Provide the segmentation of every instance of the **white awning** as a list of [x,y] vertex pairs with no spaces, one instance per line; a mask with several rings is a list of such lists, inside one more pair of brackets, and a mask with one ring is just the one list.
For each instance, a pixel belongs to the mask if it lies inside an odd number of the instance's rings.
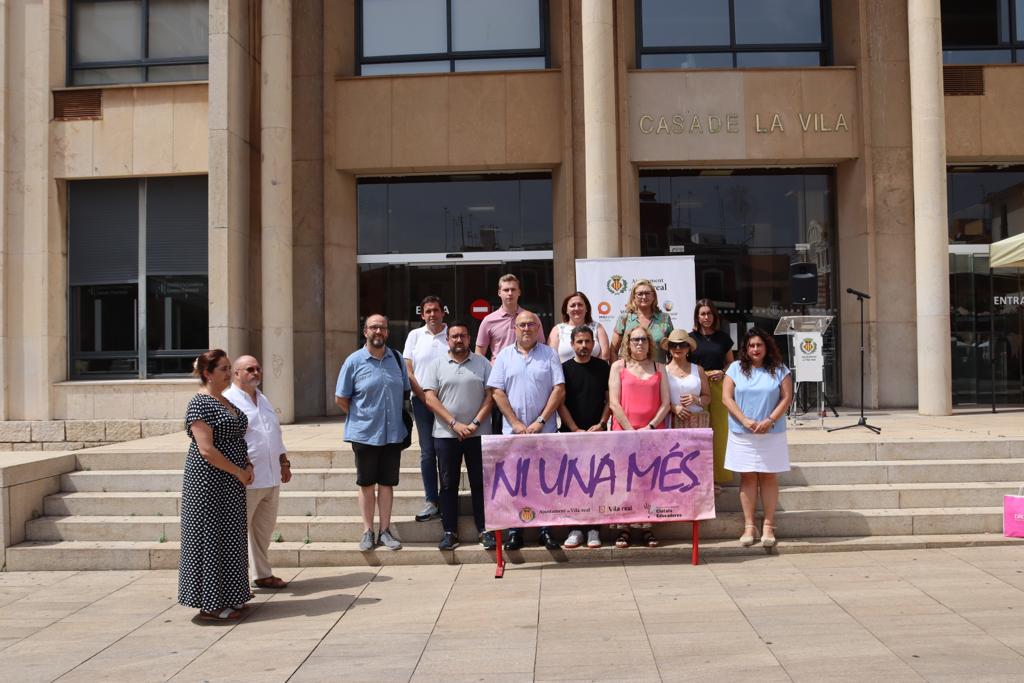
[[1024,234],[1019,234],[991,244],[990,249],[990,268],[1005,267],[1024,267]]

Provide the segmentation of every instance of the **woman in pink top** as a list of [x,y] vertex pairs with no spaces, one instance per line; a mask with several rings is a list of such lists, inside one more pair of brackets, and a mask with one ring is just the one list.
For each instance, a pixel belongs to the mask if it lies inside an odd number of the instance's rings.
[[[668,379],[664,367],[652,360],[653,341],[649,332],[645,327],[639,326],[631,329],[619,351],[619,358],[610,368],[609,391],[609,406],[612,413],[612,430],[636,430],[664,428],[671,405]],[[643,542],[650,547],[658,546],[658,542],[651,530],[651,523],[646,523],[635,526],[643,529]],[[616,540],[616,547],[622,548],[629,547],[630,533],[628,526],[611,526],[622,529]]]

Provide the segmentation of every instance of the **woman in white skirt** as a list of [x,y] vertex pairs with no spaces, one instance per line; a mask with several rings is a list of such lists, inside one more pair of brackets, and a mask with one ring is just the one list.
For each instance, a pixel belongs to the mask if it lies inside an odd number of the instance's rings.
[[754,521],[758,492],[761,497],[764,519],[761,537],[764,548],[776,544],[774,519],[779,491],[777,473],[789,471],[790,467],[784,417],[793,396],[793,380],[789,370],[782,362],[781,356],[772,336],[760,328],[754,327],[748,331],[739,349],[739,359],[730,365],[723,381],[723,402],[729,413],[729,433],[724,467],[741,475],[740,497],[745,526],[739,543],[744,546],[754,545],[757,531]]

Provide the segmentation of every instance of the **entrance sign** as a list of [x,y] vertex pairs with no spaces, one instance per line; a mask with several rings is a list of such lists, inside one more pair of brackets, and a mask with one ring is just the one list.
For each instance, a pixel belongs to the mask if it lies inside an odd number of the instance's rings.
[[695,521],[715,518],[711,429],[677,429],[611,432],[563,433],[482,437],[485,514],[487,530],[499,530],[503,528],[643,522]]
[[594,320],[600,322],[611,336],[616,321],[623,311],[628,301],[631,286],[636,280],[646,279],[651,281],[656,291],[660,308],[671,316],[674,327],[689,330],[692,326],[692,312],[696,301],[695,288],[695,268],[693,256],[668,256],[663,257],[614,258],[610,259],[577,259],[576,264],[577,288],[586,294],[592,303]]

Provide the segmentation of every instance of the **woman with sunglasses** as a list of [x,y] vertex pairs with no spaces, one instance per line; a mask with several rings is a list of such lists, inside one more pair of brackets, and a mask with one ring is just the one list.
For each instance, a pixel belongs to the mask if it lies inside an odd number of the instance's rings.
[[[669,387],[665,369],[652,358],[653,339],[649,331],[641,326],[630,330],[620,351],[619,358],[611,367],[609,378],[609,407],[612,413],[612,431],[655,429],[663,428],[670,409]],[[656,548],[658,542],[652,531],[650,523],[628,525],[610,525],[614,529],[621,530],[615,542],[617,548],[627,548],[630,542],[630,526],[642,529],[643,544]]]
[[640,279],[633,283],[625,311],[618,317],[611,342],[611,356],[620,356],[620,349],[624,336],[637,327],[642,327],[648,330],[652,339],[650,354],[655,361],[662,364],[666,362],[666,355],[659,345],[662,339],[672,331],[673,325],[670,315],[659,308],[656,290],[650,280]]
[[711,400],[708,378],[701,367],[688,359],[696,343],[687,333],[680,329],[674,329],[661,343],[662,348],[668,351],[672,359],[666,366],[666,372],[669,385],[673,428],[705,428],[709,426],[708,414],[706,410]]
[[717,308],[711,300],[705,298],[697,301],[694,309],[692,337],[697,344],[690,354],[690,360],[700,365],[706,373],[709,384],[711,399],[708,411],[713,432],[713,456],[715,489],[716,495],[721,493],[722,485],[733,482],[733,474],[725,466],[726,445],[729,431],[728,413],[722,401],[722,382],[725,376],[725,370],[734,361],[733,340],[727,333],[721,330],[721,319]]
[[754,519],[758,494],[760,494],[764,516],[762,543],[766,549],[776,545],[774,516],[779,492],[777,473],[789,471],[790,467],[785,425],[785,415],[793,396],[793,379],[789,369],[784,365],[773,337],[760,328],[754,327],[747,332],[739,351],[739,360],[730,365],[723,381],[723,402],[729,412],[729,430],[725,464],[727,468],[741,474],[740,497],[745,526],[739,541],[742,546],[754,545],[757,532]]

